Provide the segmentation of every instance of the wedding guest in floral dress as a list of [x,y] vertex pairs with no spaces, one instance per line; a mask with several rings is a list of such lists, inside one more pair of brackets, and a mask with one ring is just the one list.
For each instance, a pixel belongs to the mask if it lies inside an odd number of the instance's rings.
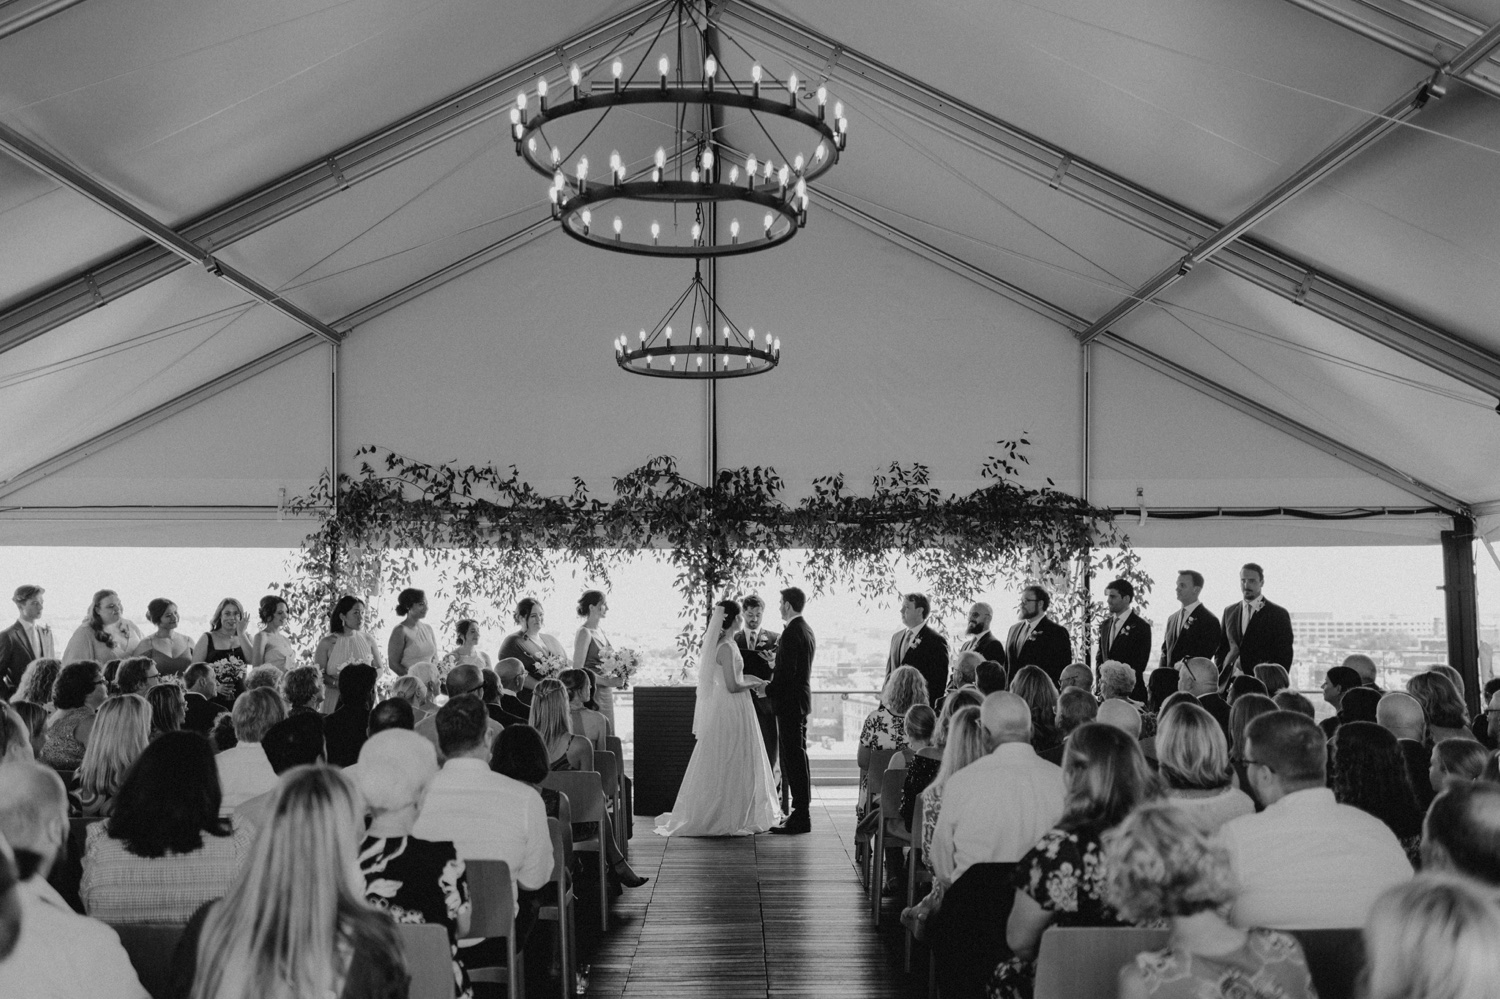
[[861,774],[858,798],[856,806],[856,818],[862,820],[870,810],[871,796],[877,792],[870,788],[866,772],[870,762],[872,750],[903,750],[908,744],[905,729],[905,714],[915,704],[929,704],[926,681],[916,667],[902,666],[892,671],[886,682],[879,706],[867,716],[862,726],[857,751],[857,761]]

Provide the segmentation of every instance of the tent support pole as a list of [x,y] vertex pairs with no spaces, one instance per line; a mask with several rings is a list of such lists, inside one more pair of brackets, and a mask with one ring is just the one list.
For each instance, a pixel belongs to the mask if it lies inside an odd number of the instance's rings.
[[1454,515],[1452,530],[1441,533],[1443,557],[1448,656],[1448,664],[1458,670],[1464,680],[1466,700],[1471,716],[1481,710],[1480,697],[1482,686],[1478,672],[1479,659],[1478,644],[1477,593],[1473,547],[1475,539],[1475,522],[1466,515]]
[[[1082,381],[1081,387],[1082,405],[1081,475],[1082,479],[1082,498],[1087,503],[1091,502],[1091,462],[1093,409],[1092,402],[1093,359],[1094,345],[1085,342],[1080,344]],[[1088,661],[1093,632],[1092,621],[1092,548],[1085,558],[1082,577],[1085,598],[1083,608],[1083,623],[1085,662]]]

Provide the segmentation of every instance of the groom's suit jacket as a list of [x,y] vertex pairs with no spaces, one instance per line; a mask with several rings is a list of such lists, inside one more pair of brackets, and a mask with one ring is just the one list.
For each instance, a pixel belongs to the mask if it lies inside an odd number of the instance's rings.
[[810,679],[815,649],[815,640],[812,630],[800,615],[787,623],[777,642],[772,680],[767,688],[767,695],[778,714],[799,714],[805,718],[811,711]]
[[27,665],[34,659],[55,657],[50,627],[39,626],[37,632],[40,649],[33,649],[20,622],[18,621],[0,633],[0,692],[7,701],[17,688]]

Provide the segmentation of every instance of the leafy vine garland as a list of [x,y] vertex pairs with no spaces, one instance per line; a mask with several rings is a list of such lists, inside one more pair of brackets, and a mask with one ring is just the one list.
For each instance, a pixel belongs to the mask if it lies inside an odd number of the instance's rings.
[[445,606],[448,626],[461,617],[509,623],[509,609],[520,596],[550,584],[558,567],[575,565],[607,587],[611,569],[645,552],[673,566],[684,624],[677,641],[686,661],[695,647],[710,597],[780,579],[784,550],[803,550],[793,578],[813,595],[836,585],[852,587],[862,602],[893,597],[901,570],[915,575],[940,612],[951,613],[992,585],[1042,581],[1054,591],[1053,617],[1071,628],[1076,649],[1087,649],[1087,622],[1103,611],[1090,597],[1087,580],[1127,577],[1143,599],[1152,586],[1110,514],[1053,487],[1030,488],[1017,481],[1029,442],[1024,437],[998,442],[1000,453],[987,459],[979,471],[986,484],[961,497],[934,488],[926,465],[895,463],[874,478],[869,494],[851,495],[844,473],[816,478],[810,495],[792,505],[781,500],[784,481],[772,467],[724,469],[708,487],[685,478],[672,457],[661,456],[614,480],[612,502],[594,498],[580,478],[567,496],[545,496],[521,479],[515,466],[429,464],[373,447],[360,448],[358,472],[338,479],[337,496],[326,473],[312,492],[289,503],[290,512],[320,518],[292,563],[293,578],[280,586],[299,629],[288,637],[307,648],[320,637],[328,608],[345,592],[379,594],[407,586],[420,565],[438,569],[437,602]]

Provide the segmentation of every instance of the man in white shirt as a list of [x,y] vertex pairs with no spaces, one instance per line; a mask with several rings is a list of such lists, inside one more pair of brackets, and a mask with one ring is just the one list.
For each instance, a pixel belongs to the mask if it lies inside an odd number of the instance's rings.
[[238,806],[274,788],[279,779],[260,742],[266,731],[286,717],[284,703],[274,689],[262,687],[242,693],[236,700],[231,717],[238,745],[215,755],[215,760],[218,771],[222,795],[220,814],[232,814]]
[[987,978],[1006,955],[1005,924],[1012,895],[1008,894],[1012,868],[1062,817],[1065,791],[1061,768],[1038,757],[1030,744],[1032,729],[1030,709],[1024,700],[1008,691],[989,693],[981,707],[981,717],[992,752],[950,776],[945,785],[932,845],[932,861],[936,879],[950,883],[941,908],[933,916],[927,934],[938,970],[938,983],[944,996],[982,995]]
[[1302,714],[1278,710],[1254,719],[1246,729],[1245,761],[1247,777],[1258,798],[1267,804],[1264,812],[1234,818],[1220,829],[1240,891],[1230,915],[1235,926],[1289,929],[1362,927],[1372,905],[1385,889],[1411,878],[1413,871],[1397,838],[1381,820],[1358,808],[1337,803],[1326,785],[1327,742],[1317,724]]
[[[440,751],[447,761],[428,786],[412,835],[423,840],[452,842],[462,860],[502,860],[509,865],[513,888],[540,889],[549,881],[553,866],[553,854],[545,809],[540,795],[531,786],[493,772],[489,767],[488,715],[479,697],[467,695],[452,698],[435,715]],[[520,927],[517,936],[525,939]]]
[[18,895],[21,912],[20,934],[9,957],[0,962],[0,996],[70,999],[149,999],[115,931],[102,922],[77,915],[45,880],[68,833],[66,792],[60,779],[52,769],[30,762],[0,765],[0,834],[17,853]]

